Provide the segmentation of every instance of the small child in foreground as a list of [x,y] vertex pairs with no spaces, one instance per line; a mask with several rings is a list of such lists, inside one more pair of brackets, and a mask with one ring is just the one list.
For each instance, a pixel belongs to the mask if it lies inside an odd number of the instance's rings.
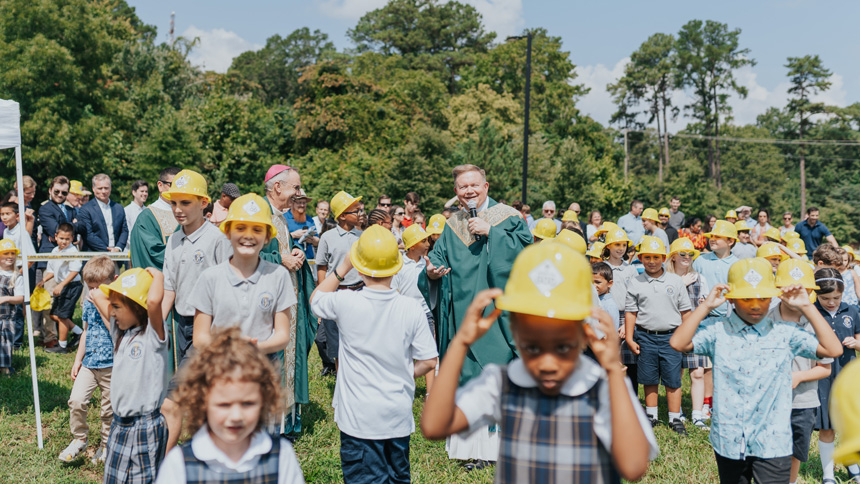
[[179,385],[174,394],[182,411],[187,428],[193,436],[192,440],[170,451],[159,471],[156,484],[182,484],[188,482],[259,482],[285,484],[304,483],[302,472],[292,447],[286,439],[272,437],[265,430],[266,425],[277,421],[281,414],[283,401],[278,375],[268,358],[235,327],[213,331],[212,342],[189,360],[179,374]]
[[[504,293],[498,289],[484,290],[476,296],[447,351],[432,393],[426,402],[421,419],[422,431],[427,438],[439,440],[456,433],[473,431],[487,425],[500,424],[502,441],[497,466],[495,483],[598,482],[620,482],[620,478],[639,480],[658,451],[651,426],[626,380],[618,349],[619,341],[612,317],[598,308],[592,308],[589,267],[584,257],[563,245],[551,242],[531,246],[522,251],[515,261]],[[511,312],[511,330],[521,357],[503,367],[488,365],[480,375],[458,390],[459,375],[470,346],[492,326],[503,309]],[[590,315],[597,319],[605,338],[597,339],[594,330],[582,322]],[[579,355],[588,343],[601,364]],[[496,309],[484,318],[484,310],[495,299]]]
[[90,292],[99,313],[109,316],[109,330],[114,343],[114,356],[111,380],[111,405],[114,415],[107,444],[104,477],[104,484],[132,482],[151,483],[164,457],[168,437],[165,419],[160,410],[166,393],[168,357],[168,341],[161,309],[163,294],[163,274],[151,267],[146,269],[135,268],[124,272],[111,285],[100,285],[100,291]]
[[[798,356],[816,360],[826,357],[836,357],[842,354],[841,344],[811,302],[805,288],[799,284],[788,286],[779,291],[775,286],[773,272],[770,263],[760,257],[737,261],[729,268],[727,284],[716,284],[705,301],[694,310],[675,331],[670,341],[674,350],[710,356],[714,366],[714,401],[710,437],[714,449],[721,484],[748,483],[751,475],[756,482],[769,483],[789,482],[792,448],[791,415],[792,399],[791,384],[793,359]],[[814,336],[793,322],[775,321],[767,315],[771,299],[776,296],[807,318],[815,332]],[[700,327],[700,323],[714,310],[725,305],[727,301],[732,301],[733,311],[726,315],[713,318]]]
[[[93,462],[105,462],[105,450],[113,418],[110,393],[113,358],[113,343],[109,332],[94,303],[86,299],[83,304],[82,321],[84,328],[71,372],[71,377],[74,383],[68,403],[70,410],[70,424],[73,440],[59,456],[59,460],[69,463],[76,459],[80,453],[86,450],[89,428],[87,421],[87,410],[95,389],[99,388],[101,392],[101,443],[93,458]],[[108,256],[97,256],[90,260],[83,269],[83,279],[91,292],[96,292],[102,284],[110,284],[115,278],[115,264]]]

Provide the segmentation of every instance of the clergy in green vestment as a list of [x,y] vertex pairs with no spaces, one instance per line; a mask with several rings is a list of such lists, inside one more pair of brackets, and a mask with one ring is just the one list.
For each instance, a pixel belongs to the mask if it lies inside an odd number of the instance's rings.
[[[298,194],[301,182],[299,173],[295,169],[280,165],[273,165],[265,175],[266,198],[272,208],[273,222],[277,230],[277,235],[263,250],[260,255],[262,259],[282,265],[287,268],[297,293],[298,304],[291,311],[290,342],[286,351],[280,352],[279,357],[285,371],[290,371],[290,378],[285,377],[283,381],[286,392],[285,406],[289,409],[309,402],[308,375],[308,355],[313,344],[319,320],[310,311],[309,298],[315,288],[315,284],[309,263],[305,258],[303,250],[295,246],[282,211],[288,208],[293,197]],[[285,421],[284,433],[300,432],[300,419],[297,412],[290,412]]]
[[[520,251],[534,240],[525,222],[514,208],[496,202],[488,197],[489,185],[483,170],[473,165],[461,165],[453,168],[455,190],[460,206],[467,207],[473,202],[478,216],[471,218],[468,210],[460,210],[448,219],[442,234],[430,254],[427,275],[434,283],[438,299],[437,307],[438,339],[441,358],[458,329],[468,307],[478,292],[490,288],[504,288],[514,261]],[[508,314],[504,312],[494,326],[469,349],[460,378],[461,385],[477,375],[489,364],[505,365],[516,356],[515,345],[510,331]],[[446,446],[450,458],[463,460],[470,459],[493,461],[497,459],[499,442],[498,433],[489,428],[485,431],[478,430],[466,439],[457,435],[449,437]],[[485,311],[487,315],[495,309],[492,303]]]

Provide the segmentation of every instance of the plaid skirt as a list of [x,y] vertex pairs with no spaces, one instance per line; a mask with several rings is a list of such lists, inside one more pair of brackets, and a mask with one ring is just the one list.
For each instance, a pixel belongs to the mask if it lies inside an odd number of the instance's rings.
[[702,368],[709,369],[713,367],[713,365],[709,357],[701,355],[697,355],[692,353],[682,353],[682,369],[693,369]]
[[168,435],[166,423],[161,411],[157,409],[149,414],[127,417],[114,416],[106,449],[106,457],[103,484],[121,483],[126,484],[148,484],[154,481],[165,454]]
[[15,334],[15,321],[11,319],[6,320],[0,320],[0,368],[11,368],[12,362],[13,343]]

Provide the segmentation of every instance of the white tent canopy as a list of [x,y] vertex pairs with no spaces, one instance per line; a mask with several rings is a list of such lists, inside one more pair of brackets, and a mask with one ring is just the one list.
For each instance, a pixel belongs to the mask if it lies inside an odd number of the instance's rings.
[[[16,160],[16,174],[19,210],[22,223],[24,218],[25,210],[23,191],[20,122],[20,113],[19,104],[14,101],[0,99],[0,149],[14,148]],[[24,304],[27,322],[29,350],[36,422],[38,448],[43,449],[43,440],[39,397],[33,335],[32,316],[29,300],[30,289],[29,284],[29,277],[27,276],[28,256],[27,252],[22,250],[21,254],[23,259],[23,279],[25,291]],[[26,232],[22,235],[26,237]]]

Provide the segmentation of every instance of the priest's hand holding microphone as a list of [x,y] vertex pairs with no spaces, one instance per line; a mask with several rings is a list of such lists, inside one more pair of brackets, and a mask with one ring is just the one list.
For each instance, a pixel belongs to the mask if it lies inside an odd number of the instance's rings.
[[469,232],[475,236],[476,241],[481,241],[489,235],[490,228],[490,224],[477,216],[477,204],[475,200],[469,200],[468,205],[470,216],[468,227],[469,227]]

